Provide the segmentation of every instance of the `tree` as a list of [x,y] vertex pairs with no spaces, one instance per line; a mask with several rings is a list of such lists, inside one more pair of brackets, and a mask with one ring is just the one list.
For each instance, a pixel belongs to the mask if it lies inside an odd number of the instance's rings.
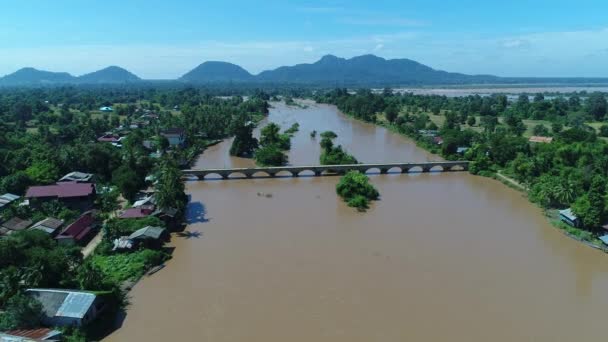
[[605,124],[600,127],[599,135],[603,137],[608,137],[608,125]]
[[596,121],[601,121],[606,114],[608,106],[606,99],[602,93],[598,92],[591,94],[587,100],[587,113],[592,116],[593,116]]
[[255,150],[258,146],[258,140],[253,137],[253,124],[247,123],[243,123],[236,128],[235,136],[232,144],[230,150],[230,155],[237,156],[248,157],[252,155]]
[[255,151],[254,157],[255,161],[260,165],[265,166],[282,166],[287,164],[288,160],[287,156],[275,145],[267,145],[260,148]]
[[392,104],[390,105],[389,105],[385,111],[385,115],[388,122],[393,124],[398,115],[399,111],[396,105]]
[[9,299],[5,307],[4,313],[0,314],[0,330],[23,329],[28,329],[37,327],[40,325],[40,321],[42,314],[42,304],[33,298],[24,294],[17,294]]
[[280,128],[277,124],[273,123],[271,123],[261,129],[261,135],[260,144],[263,146],[276,145],[280,143],[280,138],[279,136]]
[[590,228],[594,228],[600,226],[603,222],[605,214],[605,203],[604,199],[606,194],[606,183],[604,178],[597,174],[592,180],[589,191],[578,198],[572,207],[574,213],[582,222],[585,227]]
[[31,181],[29,177],[26,172],[22,171],[18,171],[5,177],[0,181],[0,192],[4,193],[9,192],[7,193],[20,194],[18,195],[24,194],[25,190],[31,185]]
[[117,169],[113,172],[112,177],[113,183],[117,185],[120,191],[124,198],[130,201],[133,201],[136,195],[139,190],[143,185],[143,180],[127,165],[122,165]]
[[563,129],[563,125],[559,122],[553,122],[551,128],[553,134],[559,134]]
[[541,124],[538,124],[534,126],[533,130],[533,134],[536,136],[549,136],[549,129],[545,126]]
[[156,203],[161,209],[177,208],[181,213],[185,208],[187,202],[187,198],[185,194],[185,187],[182,179],[182,175],[179,169],[173,160],[169,159],[164,159],[161,165],[160,173],[155,187],[156,191],[155,195]]
[[379,199],[379,193],[375,187],[369,183],[369,178],[364,174],[358,171],[349,171],[342,177],[336,187],[337,194],[345,200],[349,206],[358,208],[360,210],[365,210],[368,206],[369,201]]
[[472,127],[475,126],[476,122],[476,120],[475,116],[469,116],[467,120],[467,124]]
[[55,182],[59,177],[59,171],[56,165],[48,161],[36,161],[29,167],[25,171],[28,177],[36,184],[49,184]]
[[81,290],[90,290],[88,291],[97,290],[95,291],[103,290],[107,290],[108,288],[105,277],[101,269],[94,263],[88,259],[79,268],[76,275],[76,280]]

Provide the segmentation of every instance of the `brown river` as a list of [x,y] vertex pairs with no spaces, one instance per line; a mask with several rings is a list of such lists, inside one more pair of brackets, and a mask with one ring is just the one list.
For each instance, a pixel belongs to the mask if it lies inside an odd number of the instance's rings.
[[[187,182],[190,197],[187,234],[173,237],[174,255],[166,268],[141,280],[131,292],[131,304],[121,328],[108,337],[108,341],[214,341],[291,342],[333,341],[589,341],[605,339],[608,304],[608,256],[573,240],[551,227],[542,213],[521,194],[493,180],[458,172],[450,173],[369,175],[382,196],[366,214],[349,208],[334,194],[338,177],[313,177]],[[285,128],[298,121],[301,130],[293,137],[290,164],[318,164],[319,146],[308,134],[312,131],[334,130],[339,136],[337,140],[362,162],[426,161],[439,159],[416,147],[412,142],[383,128],[351,120],[330,106],[312,104],[306,109],[275,104],[268,119]],[[238,167],[254,165],[250,160],[229,157],[230,140],[207,149],[197,162],[197,167]]]

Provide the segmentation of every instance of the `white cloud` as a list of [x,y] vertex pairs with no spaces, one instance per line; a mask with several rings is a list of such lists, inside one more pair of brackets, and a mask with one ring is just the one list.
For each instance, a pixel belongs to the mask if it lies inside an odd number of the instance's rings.
[[384,44],[378,44],[374,47],[373,51],[376,52],[377,52],[383,49],[384,48]]

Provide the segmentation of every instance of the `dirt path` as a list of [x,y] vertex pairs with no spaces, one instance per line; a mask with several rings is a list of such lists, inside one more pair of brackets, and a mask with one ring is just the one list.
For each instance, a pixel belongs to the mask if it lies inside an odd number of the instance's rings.
[[497,172],[496,175],[501,179],[507,182],[524,191],[528,191],[528,188],[523,185],[515,180],[509,177],[504,175],[499,172]]

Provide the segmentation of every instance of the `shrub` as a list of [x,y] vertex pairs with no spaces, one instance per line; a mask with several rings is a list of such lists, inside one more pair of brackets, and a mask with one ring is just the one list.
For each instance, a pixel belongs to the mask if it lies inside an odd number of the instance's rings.
[[337,192],[347,203],[350,207],[356,207],[360,210],[364,210],[368,208],[369,201],[379,199],[379,192],[369,183],[369,179],[366,175],[356,171],[348,171],[340,180],[336,187]]

